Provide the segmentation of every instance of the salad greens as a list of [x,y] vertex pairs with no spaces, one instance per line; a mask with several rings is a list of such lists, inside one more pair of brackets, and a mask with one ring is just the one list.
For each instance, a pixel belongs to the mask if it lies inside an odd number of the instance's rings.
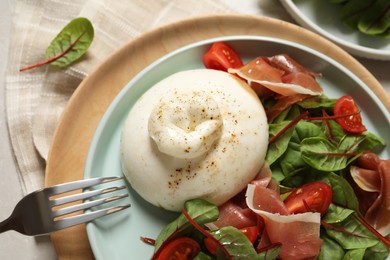
[[388,39],[390,39],[390,0],[330,0],[330,2],[341,5],[340,17],[344,23],[354,29],[356,29],[365,34],[381,37]]
[[[327,183],[333,191],[332,202],[326,214],[322,217],[320,235],[323,242],[318,259],[385,259],[388,255],[388,243],[374,230],[365,222],[359,212],[359,202],[351,186],[345,177],[349,167],[361,154],[368,150],[377,151],[384,148],[386,141],[372,133],[366,132],[359,134],[352,134],[347,132],[329,116],[335,103],[335,99],[330,99],[325,96],[307,99],[292,106],[284,111],[269,124],[269,140],[271,140],[266,157],[273,174],[273,178],[279,181],[282,192],[281,199],[286,197],[283,192],[287,193],[293,189],[307,183],[318,181]],[[210,232],[205,225],[217,220],[219,215],[218,207],[206,201],[197,199],[185,202],[184,213],[162,230],[155,243],[155,253],[157,254],[165,244],[180,236],[188,236],[194,239],[201,245],[202,252],[194,259],[274,259],[280,254],[282,244],[259,253],[245,235],[239,230],[233,227],[224,227]],[[208,236],[212,236],[224,249],[218,250],[216,257],[210,254],[204,244],[204,239]]]
[[[184,209],[191,217],[196,222],[201,225],[215,221],[218,219],[219,215],[218,207],[212,204],[202,200],[196,199],[195,200],[189,201],[184,204]],[[155,247],[156,252],[165,241],[180,236],[188,235],[193,233],[195,229],[189,222],[187,218],[182,214],[178,218],[166,226],[160,233],[156,240]]]
[[[198,260],[203,259],[231,259],[257,259],[261,260],[270,259],[275,259],[280,252],[281,247],[279,246],[271,249],[265,252],[257,253],[250,240],[238,229],[230,226],[211,231],[207,231],[199,232],[191,222],[194,221],[198,225],[204,229],[206,229],[205,224],[210,223],[217,220],[219,215],[218,207],[202,199],[194,199],[186,202],[184,206],[184,213],[180,214],[178,218],[166,226],[160,233],[155,244],[155,255],[159,255],[159,251],[164,245],[164,243],[169,243],[175,238],[182,236],[187,236],[196,240],[199,244],[204,245],[204,239],[207,237],[202,233],[206,232],[218,241],[220,246],[224,248],[223,250],[217,250],[217,255],[213,256],[207,254],[205,249],[194,258]],[[190,220],[185,216],[187,213],[190,218]]]
[[[368,150],[381,150],[385,145],[385,141],[381,138],[373,134],[368,132],[358,135],[353,135],[346,132],[333,120],[327,120],[321,113],[321,109],[326,109],[329,102],[328,98],[324,97],[318,101],[315,109],[307,109],[307,102],[294,105],[269,124],[270,140],[292,121],[304,113],[303,111],[310,111],[310,117],[299,121],[294,125],[289,127],[282,136],[269,146],[266,159],[270,165],[275,178],[283,184],[283,180],[300,172],[311,170],[315,170],[319,172],[336,172],[344,169],[355,160],[364,152]],[[315,101],[310,101],[312,108]],[[321,106],[325,103],[325,107]]]
[[[228,252],[230,256],[237,256],[234,258],[241,259],[260,259],[257,254],[253,246],[245,235],[236,228],[229,226],[215,230],[210,233],[222,244]],[[221,249],[217,253],[217,258],[223,258],[224,256]]]
[[310,111],[310,117],[301,120],[289,129],[268,148],[267,161],[270,165],[273,175],[285,190],[315,181],[324,181],[333,189],[333,202],[322,220],[321,238],[324,242],[318,259],[385,259],[389,253],[386,245],[364,225],[361,222],[362,218],[359,214],[359,203],[353,189],[344,177],[349,165],[355,161],[362,153],[368,150],[378,151],[384,148],[386,142],[380,137],[368,132],[357,135],[347,133],[333,120],[327,120],[324,111],[331,109],[333,101],[324,96],[320,99],[309,99],[298,103],[283,113],[270,124],[270,139],[280,131],[282,127],[287,125],[305,111]]
[[[366,222],[359,209],[359,200],[349,181],[350,177],[349,166],[354,164],[362,154],[381,151],[387,145],[382,138],[372,133],[368,132],[362,121],[359,109],[351,96],[343,96],[335,100],[323,96],[305,97],[303,101],[294,102],[298,99],[286,100],[288,107],[280,113],[268,117],[269,131],[269,141],[265,164],[272,174],[272,178],[277,181],[281,192],[279,201],[279,191],[270,190],[285,211],[268,212],[272,214],[283,214],[287,217],[299,218],[304,221],[305,216],[297,214],[313,212],[318,216],[315,224],[323,244],[315,233],[315,249],[310,257],[318,255],[318,259],[384,259],[389,255],[390,242]],[[257,221],[242,229],[238,229],[231,226],[216,227],[217,223],[211,223],[219,219],[219,207],[201,199],[186,201],[181,215],[162,230],[155,243],[155,253],[152,259],[162,260],[172,255],[189,256],[199,259],[274,259],[288,251],[290,246],[293,254],[285,256],[290,257],[299,252],[310,251],[308,247],[298,246],[299,243],[313,242],[306,238],[298,242],[288,237],[295,244],[289,245],[283,250],[283,239],[278,238],[271,242],[271,230],[264,228],[269,222],[258,215],[253,215]],[[206,68],[227,70],[235,67],[230,54],[234,50],[219,42],[213,49],[218,47],[219,52],[207,52],[204,57]],[[278,95],[260,95],[261,102],[268,113],[278,104]],[[286,61],[276,67],[290,65],[299,71],[305,70],[294,64],[287,54],[282,57]],[[231,203],[244,203],[241,192]],[[353,0],[332,0],[341,3],[357,2]],[[227,218],[223,215],[232,216],[224,210],[221,219]],[[385,2],[372,0],[373,5]],[[239,209],[231,209],[227,204],[228,211],[239,211]],[[286,73],[294,73],[287,69]],[[278,109],[286,106],[282,104]],[[388,8],[383,10],[388,13]]]

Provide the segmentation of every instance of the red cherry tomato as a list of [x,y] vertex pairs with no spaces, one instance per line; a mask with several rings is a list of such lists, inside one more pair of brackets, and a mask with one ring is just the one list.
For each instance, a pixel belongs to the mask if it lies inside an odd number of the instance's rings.
[[[365,126],[363,125],[361,116],[360,115],[359,109],[351,96],[341,96],[336,102],[334,108],[334,115],[337,116],[348,115],[350,116],[341,117],[336,119],[336,122],[345,130],[352,133],[359,133],[363,132],[367,130]],[[354,115],[349,115],[353,113]]]
[[180,237],[167,244],[162,250],[160,254],[158,255],[157,260],[183,260],[192,259],[201,251],[200,246],[194,239],[187,237]]
[[328,209],[332,200],[332,189],[327,183],[323,182],[311,182],[313,183],[308,183],[292,191],[292,193],[286,198],[284,202],[287,207],[289,212],[293,214],[299,213],[312,212],[318,212],[324,215]]
[[209,51],[203,56],[203,62],[206,68],[211,69],[226,71],[230,68],[238,68],[243,66],[243,62],[239,56],[231,47],[226,44],[222,42],[215,42],[211,47]]
[[[250,240],[252,244],[255,242],[258,237],[259,233],[258,227],[256,226],[250,226],[239,230]],[[207,236],[204,240],[205,248],[206,246],[207,250],[213,255],[216,255],[218,246],[220,246],[219,244],[215,242],[216,241],[208,237]]]
[[257,239],[259,234],[259,230],[257,226],[251,226],[249,227],[248,227],[240,229],[240,230],[243,234],[247,236],[247,237],[251,242],[253,245]]

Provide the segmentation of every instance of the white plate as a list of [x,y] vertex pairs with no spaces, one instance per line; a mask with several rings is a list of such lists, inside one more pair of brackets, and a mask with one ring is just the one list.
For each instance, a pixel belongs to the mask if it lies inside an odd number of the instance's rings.
[[340,6],[332,3],[328,0],[280,0],[283,5],[290,14],[300,25],[317,33],[327,38],[340,46],[350,53],[357,56],[373,59],[382,60],[390,60],[390,40],[364,34],[356,30],[354,30],[343,24],[339,16]]
[[[353,95],[362,110],[362,116],[368,129],[381,136],[386,140],[390,140],[390,116],[385,107],[367,85],[339,63],[316,51],[298,44],[274,38],[251,36],[232,36],[230,37],[216,38],[195,43],[175,51],[158,60],[145,69],[130,81],[116,97],[106,111],[94,135],[88,154],[85,170],[85,178],[118,175],[122,175],[120,159],[120,138],[122,126],[129,110],[137,99],[149,88],[155,83],[167,76],[178,71],[183,70],[203,67],[201,57],[214,41],[226,41],[247,61],[259,55],[269,56],[281,53],[287,53],[306,67],[323,74],[319,81],[328,96],[336,97],[346,94]],[[150,205],[137,195],[132,189],[128,186],[129,198],[124,202],[114,202],[118,205],[129,201],[133,207],[122,212],[99,219],[87,225],[88,237],[94,254],[97,259],[150,259],[154,248],[140,241],[141,236],[155,238],[167,222],[175,218],[176,214],[165,211]],[[380,154],[385,158],[390,158],[390,147]]]

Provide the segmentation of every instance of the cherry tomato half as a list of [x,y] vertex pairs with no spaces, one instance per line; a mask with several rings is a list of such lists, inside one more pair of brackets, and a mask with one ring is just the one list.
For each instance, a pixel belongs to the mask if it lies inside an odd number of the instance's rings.
[[250,240],[253,245],[257,239],[259,234],[259,230],[257,226],[251,226],[249,227],[248,227],[240,229],[241,232]]
[[312,182],[303,185],[300,187],[292,191],[292,193],[286,198],[284,202],[289,212],[294,214],[298,213],[313,212],[318,212],[324,215],[327,211],[332,201],[332,189],[327,183],[323,182]]
[[352,133],[360,133],[366,131],[366,127],[363,125],[361,115],[360,117],[359,109],[351,96],[341,96],[336,102],[334,108],[334,116],[350,115],[349,116],[341,117],[336,119],[336,122],[345,130]]
[[231,47],[226,44],[222,42],[215,42],[211,47],[209,51],[203,56],[203,62],[206,68],[211,69],[226,71],[230,68],[239,68],[243,66],[243,62],[239,56]]
[[180,237],[167,244],[162,250],[160,254],[158,255],[157,260],[183,260],[192,259],[201,251],[200,246],[194,239],[187,237]]

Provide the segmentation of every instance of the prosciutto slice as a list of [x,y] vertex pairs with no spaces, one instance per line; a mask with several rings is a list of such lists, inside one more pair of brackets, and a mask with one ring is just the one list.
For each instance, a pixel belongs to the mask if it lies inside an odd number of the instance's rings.
[[270,121],[275,118],[283,111],[292,105],[309,97],[310,97],[310,95],[298,94],[290,96],[279,96],[275,105],[270,108],[266,111],[268,121]]
[[315,77],[320,75],[307,70],[286,54],[282,54],[269,57],[258,57],[248,63],[242,67],[234,69],[234,68],[229,69],[228,72],[234,74],[247,81],[260,98],[273,97],[277,100],[276,104],[266,111],[268,119],[270,122],[284,110],[293,104],[302,100],[308,97],[322,94],[323,90],[316,80]]
[[286,54],[278,54],[280,55],[275,55],[269,58],[269,61],[272,66],[282,70],[288,73],[294,73],[301,72],[310,75],[314,77],[319,76],[319,74],[311,72],[312,71],[307,70],[288,55]]
[[361,212],[365,217],[366,221],[372,226],[381,234],[384,236],[390,235],[390,160],[380,160],[378,156],[372,153],[368,153],[361,156],[358,160],[358,166],[351,166],[350,173],[351,171],[351,176],[356,185],[355,190],[361,206]]
[[[219,209],[220,214],[218,220],[208,225],[209,229],[215,229],[220,228],[226,226],[232,226],[240,229],[245,227],[258,225],[258,223],[256,214],[250,209],[248,207],[245,200],[245,196],[246,190],[244,190],[233,198],[221,205]],[[256,177],[252,182],[259,186],[267,187],[269,185],[276,187],[274,190],[278,192],[279,185],[275,185],[272,181],[272,173],[269,166],[266,162]]]
[[[280,95],[287,96],[298,94],[315,95],[319,95],[323,93],[321,86],[316,81],[312,73],[306,70],[301,66],[295,62],[287,62],[283,66],[283,60],[275,56],[270,58],[264,57],[259,57],[251,61],[239,69],[232,68],[228,70],[229,73],[236,74],[247,81],[256,83],[261,85]],[[292,61],[291,57],[284,60]],[[275,66],[275,60],[278,61]],[[274,61],[272,64],[269,60]],[[278,57],[286,57],[282,55]]]
[[[282,250],[280,256],[283,259],[313,259],[319,254],[322,243],[320,236],[320,224],[321,218],[320,213],[311,213],[313,212],[291,215],[287,215],[285,206],[281,206],[279,212],[274,208],[270,209],[269,205],[274,204],[280,206],[281,198],[276,198],[272,195],[266,198],[258,198],[265,196],[269,193],[266,188],[252,184],[249,184],[247,188],[246,197],[246,201],[249,208],[254,212],[263,220],[266,234],[270,243],[282,243]],[[257,202],[259,201],[263,201],[268,199],[268,203],[265,205]]]
[[230,200],[225,203],[219,207],[220,214],[218,220],[207,226],[212,230],[215,229],[227,226],[231,226],[235,227],[239,229],[250,226],[257,226],[257,218],[255,214],[247,207],[243,207],[236,203]]

